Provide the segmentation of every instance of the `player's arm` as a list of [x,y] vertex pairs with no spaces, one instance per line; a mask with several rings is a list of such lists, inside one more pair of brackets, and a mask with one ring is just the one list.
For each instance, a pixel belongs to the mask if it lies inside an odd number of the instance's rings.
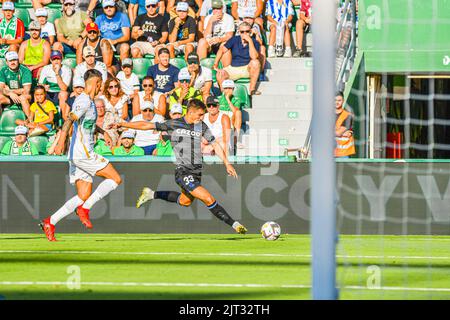
[[134,122],[121,122],[114,125],[115,126],[125,128],[140,130],[155,130],[156,128],[155,123],[142,121],[138,121]]
[[229,175],[234,177],[237,178],[237,174],[234,168],[228,160],[227,156],[226,156],[225,152],[222,147],[217,141],[213,141],[212,144],[213,147],[216,155],[223,161],[226,168],[227,172]]
[[102,128],[100,126],[96,125],[96,132],[102,134],[104,138],[104,140],[107,146],[111,147],[113,143],[111,138],[107,131],[106,131]]
[[54,152],[57,155],[62,155],[65,147],[65,144],[67,137],[74,122],[78,120],[78,117],[72,112],[70,112],[68,117],[65,121],[63,125],[61,130],[59,139]]

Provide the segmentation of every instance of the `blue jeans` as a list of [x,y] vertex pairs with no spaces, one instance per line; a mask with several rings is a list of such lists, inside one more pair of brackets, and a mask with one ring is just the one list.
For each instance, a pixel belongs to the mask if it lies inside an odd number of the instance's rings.
[[146,146],[144,147],[140,147],[144,150],[144,154],[147,155],[152,155],[153,151],[155,150],[157,145],[155,144],[153,145]]

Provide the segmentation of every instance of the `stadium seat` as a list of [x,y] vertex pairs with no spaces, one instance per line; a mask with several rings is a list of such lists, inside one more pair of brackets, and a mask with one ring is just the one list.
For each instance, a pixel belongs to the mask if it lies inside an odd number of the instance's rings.
[[170,60],[170,64],[171,64],[180,69],[181,69],[187,66],[186,61],[182,58],[173,58],[171,59]]
[[76,58],[68,57],[67,57],[63,59],[62,63],[67,66],[71,68],[72,69],[74,69],[77,65]]
[[236,80],[235,83],[242,84],[250,83],[250,78],[243,78]]
[[3,112],[0,119],[0,132],[3,134],[9,134],[14,132],[16,126],[15,121],[18,119],[24,120],[27,118],[22,110],[18,110],[8,109]]
[[48,14],[48,21],[52,23],[54,23],[54,21],[62,16],[61,8],[49,8],[51,7],[47,8]]
[[34,144],[36,147],[40,155],[44,155],[47,154],[47,151],[48,137],[44,135],[39,136],[29,137],[29,139],[30,143]]
[[241,104],[240,108],[243,109],[251,108],[251,104],[250,99],[246,86],[242,84],[235,84],[235,88],[233,92],[233,95],[240,99],[241,103]]
[[3,147],[6,143],[7,142],[11,139],[9,136],[0,136],[0,151],[1,151]]
[[135,73],[141,81],[147,74],[147,71],[149,67],[153,65],[152,61],[151,59],[143,58],[133,58],[133,73]]
[[28,10],[27,8],[21,7],[16,6],[15,11],[15,16],[21,20],[23,21],[24,25],[26,30],[28,30],[28,27],[31,21],[31,19],[29,15]]
[[65,58],[76,58],[76,53],[67,53],[65,56]]
[[145,56],[144,54],[144,58],[153,60],[155,57],[154,55],[150,54],[146,54]]

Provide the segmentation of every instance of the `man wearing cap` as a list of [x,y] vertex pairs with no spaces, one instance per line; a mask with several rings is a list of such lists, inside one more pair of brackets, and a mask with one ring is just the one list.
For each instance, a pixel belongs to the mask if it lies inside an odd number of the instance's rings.
[[19,51],[19,62],[27,67],[32,73],[34,79],[38,79],[40,74],[41,68],[49,64],[51,51],[51,47],[48,41],[41,38],[41,24],[37,21],[32,21],[29,26],[29,30],[31,35],[31,38],[22,42]]
[[86,13],[80,10],[76,10],[75,5],[75,0],[63,0],[62,17],[55,20],[55,25],[57,33],[57,41],[54,45],[52,49],[61,51],[64,55],[71,54],[75,54],[78,47],[82,42],[86,36],[85,28],[88,23],[92,22]]
[[49,99],[55,104],[62,106],[62,101],[66,101],[68,97],[68,89],[71,83],[72,73],[71,68],[62,63],[63,56],[60,51],[52,50],[50,57],[50,63],[42,68],[39,79],[38,83],[42,85],[46,88]]
[[[216,141],[217,141],[221,144],[222,148],[225,152],[226,156],[228,156],[231,150],[231,141],[230,137],[231,133],[231,122],[229,116],[224,112],[219,110],[219,101],[218,97],[214,96],[209,96],[206,101],[207,111],[208,111],[205,115],[203,121],[207,125],[211,132],[214,136]],[[214,155],[214,149],[211,145],[202,143],[202,150],[203,154],[207,154]]]
[[46,40],[52,45],[54,44],[55,40],[56,33],[54,24],[48,21],[48,10],[45,8],[37,8],[35,11],[35,15],[37,20],[41,26],[41,38]]
[[170,52],[170,57],[173,58],[177,55],[183,52],[186,58],[190,53],[196,49],[197,45],[196,39],[197,31],[197,27],[195,19],[189,16],[188,17],[188,12],[189,6],[187,2],[178,2],[176,8],[177,16],[171,19],[168,26],[169,30],[169,38],[168,36],[169,43],[167,46]]
[[103,83],[107,80],[108,73],[106,65],[102,62],[95,60],[95,51],[91,46],[86,46],[83,50],[83,62],[76,67],[74,73],[74,79],[76,78],[83,79],[85,74],[87,70],[93,69],[97,69],[102,75]]
[[237,21],[242,20],[245,16],[245,11],[252,11],[253,13],[252,17],[254,18],[256,23],[263,29],[263,21],[262,17],[264,10],[265,0],[232,0],[231,7],[231,14],[236,22]]
[[3,147],[0,153],[2,155],[38,155],[39,153],[35,145],[31,143],[28,139],[28,128],[25,126],[17,126],[15,129],[15,137],[8,141],[6,143]]
[[101,37],[108,40],[116,53],[120,54],[120,60],[122,60],[129,57],[129,53],[130,47],[128,43],[130,40],[130,29],[131,27],[129,17],[124,13],[118,11],[114,0],[105,0],[102,2],[103,14],[96,17],[95,22],[100,28]]
[[[199,35],[199,39],[203,38],[203,32],[205,24],[205,18],[210,15],[213,11],[212,6],[212,0],[204,0],[199,11],[199,15],[200,19],[198,23]],[[225,4],[222,8],[223,13],[227,13],[227,9]]]
[[107,70],[112,74],[116,74],[119,69],[119,63],[114,56],[114,52],[111,43],[107,40],[101,37],[98,25],[93,22],[87,23],[86,29],[87,37],[78,48],[76,54],[77,64],[82,63],[83,59],[83,52],[84,48],[88,46],[92,47],[95,51],[95,60],[102,62],[107,66]]
[[140,147],[139,147],[134,144],[135,136],[134,130],[127,130],[122,133],[120,141],[121,142],[121,146],[114,148],[112,151],[114,156],[141,156],[145,155],[144,150]]
[[7,51],[18,51],[19,47],[22,42],[25,35],[25,28],[24,24],[22,20],[14,16],[15,9],[14,2],[7,1],[2,4],[3,17],[0,21],[0,57],[4,58]]
[[21,105],[22,109],[28,118],[30,114],[30,102],[32,97],[30,93],[32,82],[32,75],[29,69],[19,63],[19,57],[16,51],[8,51],[5,56],[7,65],[0,70],[0,105],[7,105],[16,104]]
[[154,56],[159,47],[163,46],[166,42],[168,37],[168,31],[166,18],[157,12],[159,0],[146,0],[145,4],[147,11],[146,13],[138,16],[134,23],[132,30],[132,39],[137,41],[131,45],[131,51],[132,57],[137,58],[143,57],[144,55],[151,54]]
[[209,68],[200,65],[200,61],[199,56],[195,53],[191,53],[187,58],[188,66],[181,69],[182,70],[187,70],[190,74],[191,78],[190,85],[201,92],[204,102],[206,99],[210,94],[212,86],[213,81],[212,76],[212,70]]
[[170,54],[168,48],[161,48],[158,52],[158,64],[153,65],[148,68],[147,72],[147,76],[151,76],[155,82],[155,90],[162,93],[169,93],[175,88],[175,84],[178,80],[179,69],[171,64],[170,63]]
[[[134,24],[137,17],[141,15],[146,14],[147,10],[146,5],[147,7],[146,0],[130,0],[128,8],[131,24]],[[164,16],[166,12],[166,8],[165,1],[163,0],[159,0],[157,3],[157,8],[160,15]]]
[[[236,80],[243,78],[250,78],[250,83],[249,87],[250,91],[250,95],[259,95],[262,93],[255,88],[258,80],[261,69],[261,64],[259,60],[259,55],[260,45],[255,38],[250,36],[251,32],[251,27],[247,22],[242,22],[239,26],[239,36],[234,36],[226,42],[222,49],[218,51],[214,64],[214,68],[217,72],[216,76],[219,86],[221,86],[222,82],[227,79]],[[220,70],[218,68],[219,63],[224,55],[228,54],[231,51],[231,64]]]
[[197,99],[203,102],[203,98],[200,90],[196,90],[191,84],[191,76],[187,69],[182,69],[178,75],[178,78],[180,85],[179,87],[175,89],[169,97],[169,110],[172,105],[177,103],[182,105],[183,109],[183,116],[186,112],[187,105],[190,99]]
[[[152,155],[154,151],[159,140],[159,133],[153,131],[135,130],[135,139],[134,143],[140,147],[144,150],[145,155]],[[164,117],[158,114],[154,114],[154,106],[152,102],[148,102],[140,106],[141,114],[137,115],[132,118],[131,122],[143,121],[147,122],[156,123],[156,122],[160,123],[164,122]]]
[[219,106],[220,110],[226,113],[231,119],[232,125],[235,129],[235,135],[237,140],[237,144],[238,148],[242,147],[240,140],[240,132],[242,125],[242,113],[240,109],[241,105],[241,101],[238,97],[234,96],[233,92],[235,87],[235,84],[233,80],[228,79],[223,81],[222,86],[222,94],[219,98]]
[[220,47],[234,35],[235,27],[233,17],[228,14],[223,12],[223,4],[222,0],[212,0],[212,6],[213,12],[205,18],[203,34],[204,34],[205,38],[200,39],[197,51],[200,59],[206,58],[210,52],[216,54]]

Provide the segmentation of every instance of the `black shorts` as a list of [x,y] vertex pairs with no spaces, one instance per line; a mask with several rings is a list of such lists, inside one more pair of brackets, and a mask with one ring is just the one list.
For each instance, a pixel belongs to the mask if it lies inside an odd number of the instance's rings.
[[199,170],[191,170],[187,168],[181,167],[177,167],[175,171],[175,180],[176,182],[181,188],[189,193],[191,192],[201,185],[201,171]]
[[211,53],[213,54],[217,54],[218,50],[220,49],[221,43],[216,43],[218,44],[213,44],[211,47]]

